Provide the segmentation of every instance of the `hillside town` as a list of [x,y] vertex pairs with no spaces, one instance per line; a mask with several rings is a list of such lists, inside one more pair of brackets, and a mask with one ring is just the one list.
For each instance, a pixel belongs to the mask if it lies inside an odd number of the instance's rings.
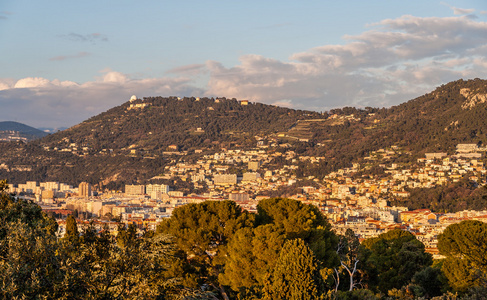
[[[249,150],[223,150],[218,153],[203,155],[193,163],[186,163],[182,154],[175,155],[170,165],[166,166],[164,174],[154,177],[153,180],[178,180],[189,183],[196,189],[205,188],[202,194],[186,193],[166,184],[126,185],[124,191],[97,191],[89,183],[83,182],[77,187],[64,183],[30,181],[10,187],[10,192],[33,200],[42,206],[43,210],[57,219],[59,224],[59,235],[64,235],[66,215],[73,214],[80,220],[79,227],[91,221],[101,229],[105,224],[116,233],[118,222],[137,225],[140,230],[154,230],[159,222],[171,216],[174,209],[182,205],[210,200],[218,201],[227,200],[235,201],[245,210],[255,212],[259,201],[268,197],[269,192],[278,192],[283,188],[294,186],[296,193],[284,196],[318,206],[328,219],[337,233],[343,233],[350,227],[360,239],[370,238],[395,228],[401,228],[409,231],[424,243],[428,252],[437,255],[437,237],[448,225],[469,219],[487,222],[487,211],[475,211],[467,210],[454,213],[433,212],[428,209],[409,210],[406,206],[390,206],[391,200],[410,198],[410,188],[430,188],[456,182],[464,178],[474,182],[480,187],[486,184],[486,169],[482,159],[486,149],[476,144],[458,144],[454,154],[440,153],[427,153],[413,164],[388,163],[400,155],[412,155],[396,147],[371,152],[362,162],[326,175],[323,179],[310,176],[301,179],[296,173],[300,163],[317,164],[326,157],[300,156],[288,149],[286,144],[278,145],[259,141],[256,148]],[[382,173],[367,172],[374,166],[382,168]],[[276,167],[276,158],[283,163]]]

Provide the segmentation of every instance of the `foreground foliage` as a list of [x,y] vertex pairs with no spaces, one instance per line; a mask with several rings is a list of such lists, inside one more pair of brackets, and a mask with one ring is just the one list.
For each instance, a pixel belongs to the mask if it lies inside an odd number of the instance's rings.
[[447,257],[444,262],[442,268],[451,286],[457,290],[464,291],[473,286],[486,286],[487,282],[487,258],[485,254],[487,253],[487,224],[479,221],[470,220],[451,225],[438,237],[438,247],[441,253]]
[[0,299],[161,299],[169,297],[176,297],[183,288],[178,276],[182,273],[177,252],[170,237],[166,235],[150,235],[138,237],[135,228],[131,226],[127,229],[120,225],[117,237],[111,235],[107,229],[99,233],[93,225],[85,227],[82,233],[78,234],[75,218],[69,218],[67,224],[67,234],[60,240],[56,235],[57,223],[42,213],[40,207],[28,201],[11,197],[6,192],[6,184],[3,180],[0,184],[1,197],[0,208],[0,285]]
[[63,238],[56,237],[57,223],[43,213],[40,207],[30,202],[10,196],[6,182],[0,180],[0,299],[438,299],[483,299],[487,291],[487,264],[484,255],[487,249],[487,225],[477,221],[467,221],[449,226],[439,238],[439,249],[446,259],[432,263],[431,256],[424,252],[424,246],[410,232],[393,230],[360,243],[351,230],[343,236],[336,236],[329,224],[317,208],[294,200],[275,198],[261,201],[255,214],[243,211],[234,201],[212,201],[183,206],[174,210],[173,216],[161,224],[156,232],[147,232],[140,237],[135,226],[120,225],[116,237],[106,228],[99,233],[91,223],[79,231],[75,218],[69,217],[66,222],[66,233]]

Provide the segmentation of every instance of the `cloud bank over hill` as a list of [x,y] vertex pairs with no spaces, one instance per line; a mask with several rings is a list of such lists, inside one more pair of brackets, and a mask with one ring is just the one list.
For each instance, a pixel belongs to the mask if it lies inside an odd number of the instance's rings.
[[[461,78],[487,78],[487,23],[478,21],[472,10],[451,7],[456,15],[452,17],[417,17],[408,15],[368,25],[368,29],[361,34],[343,36],[344,43],[340,45],[324,45],[299,53],[294,53],[285,61],[253,54],[241,55],[238,65],[228,67],[217,61],[208,61],[204,64],[196,64],[174,68],[166,72],[167,77],[157,78],[143,78],[106,69],[92,81],[82,83],[37,77],[31,77],[18,79],[6,78],[0,79],[0,120],[15,120],[38,126],[70,126],[128,100],[132,94],[139,96],[222,96],[303,109],[322,111],[344,106],[373,107],[391,106],[409,100],[432,90],[437,86]],[[91,54],[81,52],[71,56],[51,58],[57,60],[80,58]],[[98,35],[89,38],[99,39]]]
[[0,104],[3,108],[0,112],[0,119],[9,120],[15,120],[42,127],[72,126],[92,116],[128,101],[133,94],[141,97],[155,95],[172,95],[203,94],[204,90],[188,86],[189,79],[181,78],[158,78],[132,79],[118,72],[105,70],[102,76],[93,81],[80,84],[70,81],[50,80],[43,78],[24,78],[17,81],[7,80],[0,81]]
[[345,36],[346,45],[326,45],[291,55],[289,63],[255,55],[247,55],[240,58],[241,64],[227,69],[217,62],[208,62],[211,74],[208,93],[213,94],[229,94],[270,103],[278,101],[289,100],[292,107],[314,109],[319,110],[347,105],[358,106],[386,106],[403,102],[430,90],[436,85],[460,78],[486,77],[487,23],[477,22],[469,16],[442,18],[422,18],[411,16],[404,16],[399,18],[384,20],[379,23],[370,25],[371,29],[357,36]]

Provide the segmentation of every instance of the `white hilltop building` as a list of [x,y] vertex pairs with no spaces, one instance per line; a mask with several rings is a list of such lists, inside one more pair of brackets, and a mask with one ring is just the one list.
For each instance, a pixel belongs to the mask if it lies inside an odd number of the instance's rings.
[[150,103],[132,103],[137,100],[137,96],[135,95],[133,95],[130,99],[130,105],[128,109],[127,107],[127,110],[138,109],[142,109],[148,106],[150,106]]

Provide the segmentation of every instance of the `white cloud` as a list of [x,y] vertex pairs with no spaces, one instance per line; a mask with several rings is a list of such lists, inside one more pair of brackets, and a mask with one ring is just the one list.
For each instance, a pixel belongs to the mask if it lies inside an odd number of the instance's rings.
[[17,81],[17,82],[14,86],[14,88],[29,88],[42,87],[46,87],[50,85],[50,81],[48,79],[36,77],[29,77],[27,78],[21,79]]
[[471,14],[476,11],[474,10],[476,9],[468,9],[458,8],[450,5],[446,3],[442,3],[442,4],[447,6],[451,8],[455,15],[464,15]]
[[133,79],[126,75],[116,71],[104,70],[103,75],[95,80],[80,84],[71,81],[49,80],[45,78],[35,77],[24,78],[16,81],[9,79],[0,79],[0,120],[13,120],[26,123],[32,126],[49,127],[72,126],[92,116],[128,101],[133,94],[139,97],[181,95],[203,95],[203,90],[191,87],[189,78],[161,78]]
[[14,88],[18,89],[25,88],[43,88],[64,87],[77,86],[76,82],[68,81],[61,81],[56,79],[52,81],[44,78],[38,77],[29,77],[18,80],[13,85],[11,79],[8,85],[7,82],[3,82],[4,86],[5,86],[4,90],[7,89]]
[[395,19],[389,19],[370,25],[370,29],[359,35],[344,37],[346,43],[342,45],[326,45],[291,55],[289,61],[280,61],[256,55],[241,56],[239,65],[227,68],[216,62],[208,62],[207,66],[210,71],[209,94],[248,99],[273,104],[285,99],[290,107],[321,110],[345,106],[387,106],[403,102],[430,91],[441,84],[464,77],[486,77],[487,71],[479,67],[479,61],[486,61],[487,23],[477,22],[466,16],[440,18],[436,17],[424,18],[409,16],[403,16]]
[[[71,81],[49,80],[45,78],[31,77],[18,80],[0,79],[0,120],[32,120],[31,124],[38,126],[60,126],[73,125],[96,114],[126,101],[134,94],[140,97],[149,96],[222,96],[296,108],[322,111],[344,106],[375,107],[395,105],[432,91],[436,86],[461,78],[487,78],[487,23],[476,21],[467,15],[443,18],[404,16],[394,19],[388,19],[369,25],[369,29],[361,34],[344,36],[344,45],[325,45],[290,55],[289,60],[283,61],[259,55],[250,54],[241,56],[239,65],[227,67],[216,61],[207,61],[205,65],[196,64],[183,66],[167,71],[175,77],[135,79],[126,74],[105,68],[95,80],[79,84]],[[195,82],[201,82],[201,74],[210,74],[206,88],[195,87]]]
[[123,84],[128,81],[128,80],[127,76],[119,72],[109,71],[111,72],[106,72],[106,74],[102,77],[102,81],[105,83],[110,82],[110,83],[114,83]]

